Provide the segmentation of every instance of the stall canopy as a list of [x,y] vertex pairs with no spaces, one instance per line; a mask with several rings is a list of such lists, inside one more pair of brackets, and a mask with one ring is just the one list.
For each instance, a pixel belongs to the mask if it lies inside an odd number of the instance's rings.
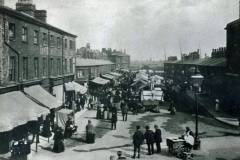
[[110,72],[109,74],[113,75],[114,76],[118,77],[122,76],[122,74],[115,72]]
[[58,108],[62,106],[62,101],[52,95],[39,85],[34,85],[36,86],[32,86],[30,87],[24,88],[24,92],[29,96],[35,100],[46,106],[50,109]]
[[155,101],[153,100],[162,101],[163,96],[162,91],[157,90],[154,90],[150,91],[143,91],[141,97],[142,100],[150,100]]
[[15,92],[11,92],[4,94],[0,95],[0,110],[1,108],[0,115],[0,132],[4,132],[9,131],[18,126],[26,124],[27,122],[37,120],[37,118],[44,114],[50,113],[48,109],[41,106],[34,102],[23,94],[22,92],[18,91],[13,91]]
[[62,109],[56,112],[56,116],[57,122],[59,127],[65,128],[65,125],[67,120],[69,116],[73,117],[74,113],[74,111],[69,109]]
[[109,80],[114,80],[115,78],[115,76],[108,74],[104,74],[103,76],[102,74],[102,78]]
[[66,91],[74,91],[78,92],[82,94],[85,94],[87,92],[87,88],[86,87],[79,84],[73,81],[74,82],[70,82],[66,83],[65,84]]
[[102,85],[106,85],[106,84],[110,83],[110,81],[99,77],[97,77],[90,82],[92,82],[96,84]]
[[58,100],[62,101],[64,97],[65,98],[64,96],[63,98],[63,85],[57,85],[59,86],[54,86],[53,89],[53,94],[55,95]]

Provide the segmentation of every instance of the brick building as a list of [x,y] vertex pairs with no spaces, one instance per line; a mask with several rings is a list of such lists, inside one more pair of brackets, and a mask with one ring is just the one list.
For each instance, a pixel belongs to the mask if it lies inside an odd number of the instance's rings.
[[115,64],[108,60],[100,59],[85,59],[78,57],[76,59],[75,77],[75,81],[76,81],[79,83],[87,82],[89,80],[99,76],[102,74],[110,73],[111,72],[115,70]]
[[226,28],[227,34],[227,52],[226,56],[227,60],[227,65],[230,72],[236,73],[240,73],[240,62],[239,64],[240,56],[240,42],[239,44],[240,36],[240,19],[237,20],[232,22],[228,24],[227,24]]
[[117,69],[118,68],[129,69],[130,65],[130,57],[127,53],[126,55],[126,50],[123,51],[125,52],[114,50],[113,51],[110,49],[109,48],[107,52],[109,60],[116,64]]
[[47,89],[51,91],[53,86],[62,83],[62,76],[64,75],[66,81],[74,79],[74,59],[76,51],[75,40],[77,36],[60,29],[47,23],[47,10],[37,10],[31,0],[19,0],[16,5],[16,10],[4,6],[0,6],[0,58],[0,80],[1,92],[6,92],[10,90],[15,90],[33,84],[40,84]]

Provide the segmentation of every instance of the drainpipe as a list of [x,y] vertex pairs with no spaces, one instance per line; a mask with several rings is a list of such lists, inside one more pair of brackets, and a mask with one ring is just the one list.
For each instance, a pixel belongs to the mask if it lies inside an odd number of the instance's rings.
[[[21,53],[15,49],[7,42],[6,37],[6,21],[5,14],[3,20],[4,34],[3,32],[4,40],[4,44],[10,49],[17,55],[18,62],[17,77],[18,75],[17,81],[19,85],[20,83],[21,83],[20,78],[20,57]],[[19,90],[21,87],[19,86]]]
[[63,93],[62,99],[63,105],[64,107],[65,101],[65,94],[64,87],[65,83],[64,68],[64,35],[62,35],[62,79]]

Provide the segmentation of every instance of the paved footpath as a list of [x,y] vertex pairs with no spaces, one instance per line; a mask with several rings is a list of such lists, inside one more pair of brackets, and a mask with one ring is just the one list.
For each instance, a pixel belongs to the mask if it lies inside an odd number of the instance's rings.
[[[121,113],[118,118],[117,130],[110,130],[110,123],[105,120],[99,120],[95,119],[96,115],[96,111],[86,111],[76,115],[76,123],[78,126],[78,131],[76,135],[74,135],[72,139],[68,139],[64,141],[66,148],[65,152],[58,154],[52,152],[51,149],[54,141],[51,138],[49,144],[45,138],[44,143],[42,138],[39,146],[39,152],[34,152],[29,156],[29,160],[78,160],[82,159],[87,160],[109,160],[110,155],[116,155],[118,151],[122,151],[125,157],[131,160],[133,150],[131,138],[134,132],[136,125],[141,125],[143,129],[144,125],[149,125],[152,129],[154,124],[158,124],[162,131],[163,140],[162,147],[162,153],[149,156],[147,154],[146,145],[143,145],[142,150],[142,160],[146,160],[150,159],[155,160],[176,160],[177,158],[167,154],[166,137],[177,137],[183,133],[185,127],[189,126],[194,129],[194,116],[182,113],[178,113],[174,116],[170,116],[167,110],[163,109],[162,108],[161,113],[147,113],[136,115],[138,116],[129,115],[127,123],[122,121]],[[229,136],[225,136],[224,131],[232,133],[234,130],[222,128],[215,124],[211,124],[210,120],[201,118],[200,121],[200,132],[205,134],[201,137],[202,147],[200,151],[194,151],[195,156],[194,159],[199,160],[209,160],[218,158],[233,160],[238,158],[240,147],[240,141],[239,137]],[[88,144],[84,143],[85,135],[85,127],[89,118],[96,127],[97,137],[95,144]]]

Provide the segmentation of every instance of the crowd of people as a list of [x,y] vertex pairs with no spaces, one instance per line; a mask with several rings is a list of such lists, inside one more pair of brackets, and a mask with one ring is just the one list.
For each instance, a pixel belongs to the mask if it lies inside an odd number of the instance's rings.
[[[77,96],[78,98],[67,105],[70,108],[77,112],[81,110],[85,109],[85,107],[90,110],[96,109],[96,119],[108,119],[111,124],[111,129],[116,130],[118,126],[117,125],[119,118],[119,113],[125,123],[128,119],[128,115],[131,110],[132,115],[136,115],[140,112],[141,106],[140,90],[131,87],[132,82],[133,84],[134,75],[130,74],[123,76],[118,86],[108,86],[103,88],[99,91],[97,95],[81,95]],[[141,146],[146,143],[148,156],[157,153],[161,153],[162,134],[161,130],[158,125],[154,125],[153,129],[149,126],[145,126],[145,132],[142,131],[143,126],[136,126],[136,130],[132,138],[133,140],[133,154],[132,158],[140,158]],[[54,141],[53,152],[59,153],[64,151],[64,139],[72,137],[73,133],[77,131],[77,127],[70,116],[66,122],[64,130],[59,127],[54,128],[52,122],[54,119],[53,115],[49,115],[44,122],[42,135],[46,137],[51,137],[52,135],[50,130],[54,131]],[[86,128],[86,143],[95,143],[95,139],[96,135],[95,128],[89,119]],[[182,137],[186,142],[183,149],[188,149],[190,150],[193,145],[193,133],[188,127],[185,133]],[[169,109],[170,115],[175,115],[176,111],[173,101],[170,101]]]
[[161,153],[161,148],[162,136],[161,131],[157,125],[154,125],[155,131],[155,132],[151,130],[149,126],[146,126],[145,128],[146,130],[144,134],[142,131],[140,126],[136,126],[136,130],[133,136],[134,153],[132,158],[136,158],[136,154],[138,159],[139,157],[140,159],[140,152],[141,146],[143,143],[145,138],[148,150],[148,155],[151,155],[155,153],[154,146],[155,143],[157,149],[156,153]]

